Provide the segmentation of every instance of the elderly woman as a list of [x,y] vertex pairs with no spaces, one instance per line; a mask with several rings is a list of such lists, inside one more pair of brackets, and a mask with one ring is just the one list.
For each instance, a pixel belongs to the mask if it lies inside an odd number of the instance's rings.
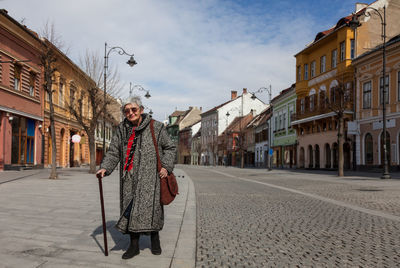
[[121,107],[125,117],[114,132],[110,146],[97,173],[97,177],[103,177],[111,174],[115,167],[120,163],[120,217],[115,227],[123,233],[130,235],[130,245],[128,249],[122,256],[123,259],[128,259],[133,257],[139,253],[139,238],[141,234],[150,232],[151,236],[151,252],[156,255],[161,255],[161,250],[159,235],[159,231],[163,228],[164,220],[164,212],[163,207],[160,203],[160,179],[168,175],[174,169],[175,149],[175,145],[170,139],[164,126],[161,122],[154,121],[154,130],[159,149],[162,168],[160,172],[157,171],[157,160],[155,148],[152,138],[150,127],[151,116],[147,114],[143,113],[143,107],[140,98],[134,97]]

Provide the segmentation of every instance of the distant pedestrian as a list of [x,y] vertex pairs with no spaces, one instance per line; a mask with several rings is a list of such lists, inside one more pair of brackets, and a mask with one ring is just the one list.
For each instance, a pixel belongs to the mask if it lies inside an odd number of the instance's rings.
[[168,173],[173,171],[175,155],[175,145],[170,139],[164,126],[161,122],[155,121],[154,126],[155,135],[158,143],[162,168],[160,172],[157,171],[157,158],[150,128],[150,122],[152,119],[150,115],[143,113],[143,107],[139,97],[133,97],[122,106],[122,111],[124,115],[124,119],[115,130],[108,150],[97,173],[97,176],[103,177],[111,174],[116,166],[120,163],[120,217],[115,227],[123,233],[130,235],[130,245],[128,249],[122,256],[123,259],[128,259],[133,257],[139,253],[139,239],[141,234],[150,232],[151,238],[151,252],[155,255],[161,255],[161,250],[159,232],[163,227],[164,223],[164,211],[163,207],[160,203],[160,178],[166,177]]

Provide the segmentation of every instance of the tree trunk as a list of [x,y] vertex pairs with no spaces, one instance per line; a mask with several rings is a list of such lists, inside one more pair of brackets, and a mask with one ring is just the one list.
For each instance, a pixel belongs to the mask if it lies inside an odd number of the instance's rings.
[[94,132],[92,133],[87,133],[88,135],[89,144],[90,158],[90,166],[89,173],[93,174],[96,173],[96,153],[95,138],[95,134]]
[[344,176],[344,161],[343,148],[344,140],[343,142],[344,134],[344,119],[342,114],[340,117],[339,115],[339,119],[338,138],[338,147],[339,152],[338,161],[338,176],[340,177]]
[[[52,94],[51,90],[48,90],[49,94],[50,112],[50,125],[52,148],[52,158],[51,171],[49,179],[57,179],[56,164],[57,151],[56,144],[56,135],[54,115],[54,108],[52,100]],[[51,89],[51,82],[50,84],[48,82],[48,86],[49,84]]]
[[244,168],[244,151],[245,150],[241,149],[241,162],[240,167],[243,168]]

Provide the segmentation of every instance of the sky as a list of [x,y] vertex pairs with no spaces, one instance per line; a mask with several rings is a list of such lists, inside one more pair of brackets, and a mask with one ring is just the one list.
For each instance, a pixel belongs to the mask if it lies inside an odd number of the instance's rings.
[[[72,0],[0,0],[0,7],[7,10],[8,14],[34,31],[40,33],[47,22],[53,23],[56,31],[68,48],[68,55],[77,65],[88,49],[103,58],[105,41],[111,47],[118,46],[134,56],[138,64],[131,68],[126,63],[129,57],[119,55],[114,49],[109,56],[109,65],[118,69],[123,89],[120,94],[121,99],[129,97],[129,83],[140,85],[151,93],[151,98],[146,99],[142,96],[146,93],[135,89],[134,94],[141,96],[147,112],[151,109],[155,119],[162,121],[175,110],[185,110],[192,106],[202,107],[203,112],[229,100],[232,90],[236,90],[240,94],[245,87],[252,93],[263,87],[272,87],[272,98],[295,82],[295,55],[314,39],[316,34],[332,27],[341,18],[354,12],[356,0],[246,0]],[[268,104],[268,95],[265,90],[256,96]]]

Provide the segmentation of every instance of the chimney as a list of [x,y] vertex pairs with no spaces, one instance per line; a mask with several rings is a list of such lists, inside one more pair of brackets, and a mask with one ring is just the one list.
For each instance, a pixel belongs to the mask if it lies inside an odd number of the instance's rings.
[[247,88],[243,88],[243,94],[246,94],[247,92]]
[[236,98],[237,98],[237,91],[231,91],[231,100],[232,100]]

